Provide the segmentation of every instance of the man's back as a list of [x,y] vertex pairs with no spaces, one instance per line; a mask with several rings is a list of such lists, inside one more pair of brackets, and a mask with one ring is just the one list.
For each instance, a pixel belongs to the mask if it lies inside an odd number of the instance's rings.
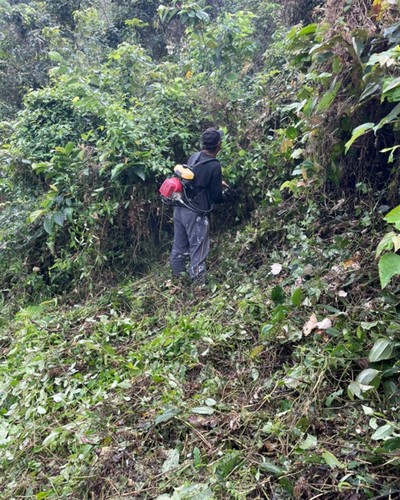
[[211,208],[211,204],[220,202],[222,195],[222,176],[220,163],[216,158],[202,151],[191,156],[188,161],[188,165],[192,167],[195,174],[194,185],[194,190],[195,196],[192,198],[190,203],[192,207],[200,212],[208,212]]

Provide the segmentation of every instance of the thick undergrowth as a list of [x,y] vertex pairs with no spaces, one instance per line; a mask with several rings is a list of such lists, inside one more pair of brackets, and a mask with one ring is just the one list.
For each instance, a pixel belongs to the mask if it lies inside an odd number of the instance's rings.
[[[398,5],[393,0],[257,1],[171,0],[167,2],[111,0],[50,2],[0,0],[0,227],[0,498],[182,499],[387,499],[400,497],[399,290],[400,261],[399,134],[400,101]],[[157,189],[174,165],[196,150],[202,129],[216,125],[225,131],[220,158],[225,179],[231,186],[232,201],[212,212],[212,240],[207,287],[198,291],[185,282],[171,281],[168,260],[172,229],[170,210],[161,204]]]

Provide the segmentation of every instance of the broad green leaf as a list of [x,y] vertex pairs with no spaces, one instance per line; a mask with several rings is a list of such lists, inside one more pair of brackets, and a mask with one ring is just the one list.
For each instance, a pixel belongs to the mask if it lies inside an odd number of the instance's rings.
[[397,23],[397,24],[390,26],[384,30],[384,37],[389,39],[390,44],[399,44],[400,42],[400,23]]
[[337,468],[341,469],[345,467],[345,465],[338,460],[333,453],[332,453],[328,451],[323,451],[322,456],[324,460],[329,467],[333,469],[337,469]]
[[330,107],[335,99],[340,88],[342,84],[340,80],[338,83],[335,79],[329,90],[324,94],[319,103],[317,107],[317,112],[321,112],[325,111],[330,108]]
[[186,486],[184,491],[182,491],[181,496],[183,500],[211,500],[215,498],[213,493],[211,489],[206,485],[200,484],[196,485]]
[[385,94],[396,88],[400,86],[400,77],[392,77],[394,78],[389,78],[384,80],[382,92],[382,94]]
[[400,103],[393,108],[393,110],[385,117],[373,128],[374,132],[375,132],[380,129],[384,126],[398,120],[400,113]]
[[167,452],[167,458],[165,461],[162,466],[162,473],[165,473],[171,470],[171,469],[175,469],[179,464],[179,460],[180,456],[179,451],[175,449],[172,449]]
[[314,24],[310,24],[301,29],[297,34],[297,36],[303,36],[315,33],[317,28],[317,24],[313,23]]
[[400,450],[400,437],[392,437],[394,438],[387,439],[382,445],[383,450],[386,452],[394,452],[398,450]]
[[371,56],[366,64],[367,67],[370,66],[380,65],[382,67],[386,66],[388,67],[396,65],[396,48],[392,48],[387,51],[375,53],[371,55]]
[[267,461],[260,463],[260,468],[266,471],[267,472],[272,474],[276,476],[280,476],[284,474],[285,470],[273,463],[268,461]]
[[383,440],[389,437],[393,434],[394,429],[392,425],[388,424],[385,425],[380,427],[374,432],[374,433],[371,437],[372,440]]
[[331,48],[330,45],[326,44],[327,43],[322,44],[318,43],[320,44],[316,44],[310,49],[309,54],[312,55],[316,53],[318,53],[322,51],[327,50]]
[[375,412],[372,408],[362,405],[362,408],[365,415],[370,416],[374,414]]
[[106,353],[111,356],[115,356],[116,354],[116,350],[110,345],[106,343],[102,345],[103,348]]
[[317,445],[317,438],[314,436],[310,434],[308,434],[305,440],[301,443],[300,442],[299,448],[303,450],[307,450],[314,449]]
[[398,233],[397,235],[393,237],[394,251],[397,252],[400,248],[400,236]]
[[391,210],[383,219],[389,223],[398,224],[400,224],[400,205],[398,205],[398,206]]
[[286,130],[285,132],[286,136],[290,139],[296,139],[299,134],[299,133],[298,129],[293,126],[289,126]]
[[354,37],[352,37],[352,45],[354,49],[356,55],[358,59],[359,61],[361,56],[361,55],[365,46],[365,45],[364,41]]
[[377,382],[379,386],[379,377],[381,372],[378,370],[370,368],[368,368],[364,370],[356,377],[356,382],[364,386],[374,386]]
[[48,492],[40,492],[36,494],[35,494],[34,498],[37,500],[42,500],[47,498],[51,496],[52,492],[50,491],[46,491]]
[[63,61],[63,57],[58,52],[54,51],[50,51],[48,54],[50,59],[57,62],[61,62]]
[[343,389],[339,389],[338,391],[335,391],[326,397],[325,404],[325,406],[330,407],[335,400],[340,396],[343,394]]
[[53,217],[54,221],[57,225],[62,227],[64,223],[65,219],[65,214],[63,210],[59,210],[61,211],[56,212]]
[[376,341],[374,345],[369,354],[368,358],[370,362],[378,362],[382,360],[391,359],[395,354],[395,350],[392,341],[388,339],[382,338]]
[[171,407],[167,407],[164,412],[156,417],[154,423],[156,425],[169,421],[177,415],[178,415],[179,411],[177,408]]
[[71,153],[75,146],[73,142],[68,142],[66,146],[65,147],[65,152],[68,156]]
[[139,166],[136,166],[134,169],[134,171],[135,175],[139,177],[142,181],[144,181],[146,180],[146,176],[145,172],[143,168]]
[[290,370],[289,370],[288,374],[283,380],[284,384],[288,387],[295,389],[304,383],[305,369],[301,366],[297,366]]
[[292,160],[293,159],[296,159],[301,158],[305,151],[304,149],[298,148],[300,149],[295,149],[291,155]]
[[43,315],[44,308],[40,306],[27,306],[19,311],[16,315],[16,319],[18,320],[22,320],[26,319],[30,320],[39,317],[42,313]]
[[35,172],[35,173],[39,174],[51,168],[51,164],[48,162],[39,162],[37,163],[32,163],[32,168]]
[[[300,102],[296,102],[286,105],[281,108],[281,111],[286,112],[294,111],[297,112],[301,111],[307,102],[307,99],[304,100]],[[297,137],[298,133],[297,132],[295,137],[291,136],[291,134],[286,134],[288,138],[293,139]]]
[[203,483],[198,483],[196,484],[185,485],[175,489],[171,497],[167,496],[169,500],[211,500],[215,498],[213,493],[207,484]]
[[375,388],[379,385],[380,381],[380,380],[379,376],[371,385],[363,384],[358,381],[357,380],[350,383],[348,387],[347,392],[348,395],[351,400],[354,400],[354,396],[362,400],[364,399],[363,394]]
[[291,297],[291,301],[293,305],[298,306],[300,306],[302,301],[303,295],[302,290],[301,288],[297,288],[293,293]]
[[275,324],[279,323],[285,319],[288,311],[287,307],[283,305],[277,305],[271,314],[271,321]]
[[42,443],[42,446],[47,446],[51,444],[56,441],[59,435],[59,432],[57,431],[52,431],[44,440]]
[[313,96],[308,99],[306,104],[303,109],[304,116],[305,115],[309,117],[312,113],[316,106],[318,102],[318,98],[315,96]]
[[116,165],[115,166],[111,172],[111,179],[114,179],[119,176],[120,173],[127,168],[128,168],[128,165],[124,163],[120,163]]
[[259,356],[260,353],[264,351],[265,347],[266,346],[261,345],[257,345],[259,346],[254,347],[250,353],[250,357],[253,359]]
[[375,124],[371,122],[369,122],[361,125],[355,128],[352,133],[352,137],[350,139],[345,145],[345,153],[347,153],[352,144],[361,136],[370,131],[374,128]]
[[265,336],[267,336],[270,331],[274,328],[274,325],[272,324],[265,324],[267,325],[263,325],[261,329],[260,334],[262,337]]
[[51,217],[47,217],[44,222],[43,225],[44,228],[47,233],[51,235],[54,231],[54,219]]
[[350,383],[347,389],[347,393],[350,399],[353,400],[354,400],[354,396],[355,397],[362,399],[363,399],[362,394],[361,388],[359,383],[353,381],[353,382]]
[[380,257],[379,264],[378,263],[380,282],[383,290],[389,283],[391,279],[395,276],[400,274],[400,255],[395,254],[391,252],[390,254],[386,254]]
[[400,87],[397,87],[388,93],[383,96],[384,97],[386,98],[388,102],[397,103],[400,101]]
[[100,349],[100,347],[98,343],[93,341],[89,339],[84,339],[86,340],[80,340],[79,343],[80,344],[84,346],[87,350],[92,351],[90,350],[99,351]]
[[219,478],[224,479],[240,464],[241,460],[241,455],[239,451],[232,451],[223,457],[219,462],[216,467],[216,472]]
[[192,409],[192,413],[204,415],[211,415],[215,412],[214,408],[207,406],[199,406],[201,407],[196,407]]
[[382,322],[378,321],[375,321],[373,322],[361,322],[360,325],[363,330],[367,330],[368,331],[374,328]]
[[194,465],[196,467],[201,467],[202,463],[202,457],[199,448],[195,447],[193,451],[193,455]]
[[378,427],[377,419],[378,418],[374,417],[370,419],[369,422],[370,427],[374,430],[378,429],[379,425]]
[[322,52],[327,52],[331,50],[333,46],[337,43],[341,43],[347,45],[347,43],[341,35],[336,35],[326,42],[319,44],[314,45],[310,50],[309,54],[312,55]]
[[40,217],[46,213],[45,210],[42,209],[31,212],[30,215],[28,217],[27,222],[32,223],[34,222]]
[[73,215],[74,209],[70,207],[68,207],[64,209],[64,213],[67,220],[71,221],[73,220]]
[[381,90],[381,84],[379,83],[373,82],[369,84],[368,84],[363,92],[360,97],[360,101],[362,101],[368,98],[377,94],[380,94]]
[[281,304],[285,302],[286,295],[282,287],[278,285],[272,289],[271,296],[272,300],[277,304]]
[[375,258],[378,258],[384,250],[390,251],[392,250],[394,246],[393,239],[396,235],[396,233],[392,231],[384,235],[377,247]]

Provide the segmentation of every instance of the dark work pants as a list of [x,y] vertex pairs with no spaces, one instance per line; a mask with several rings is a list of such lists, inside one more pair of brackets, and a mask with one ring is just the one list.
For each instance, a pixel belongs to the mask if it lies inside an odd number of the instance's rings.
[[197,214],[187,208],[181,207],[174,207],[174,241],[170,259],[173,275],[176,276],[186,271],[186,262],[189,257],[190,262],[189,275],[194,280],[203,281],[205,276],[206,267],[205,266],[205,260],[208,255],[210,246],[209,233],[209,221],[207,216]]

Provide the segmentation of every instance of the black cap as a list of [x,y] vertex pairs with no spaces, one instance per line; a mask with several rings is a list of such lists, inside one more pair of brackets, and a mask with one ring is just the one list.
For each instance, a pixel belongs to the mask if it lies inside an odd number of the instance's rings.
[[208,128],[203,132],[202,139],[203,144],[205,148],[212,147],[210,148],[214,148],[221,142],[223,135],[223,131],[215,129],[216,128]]

